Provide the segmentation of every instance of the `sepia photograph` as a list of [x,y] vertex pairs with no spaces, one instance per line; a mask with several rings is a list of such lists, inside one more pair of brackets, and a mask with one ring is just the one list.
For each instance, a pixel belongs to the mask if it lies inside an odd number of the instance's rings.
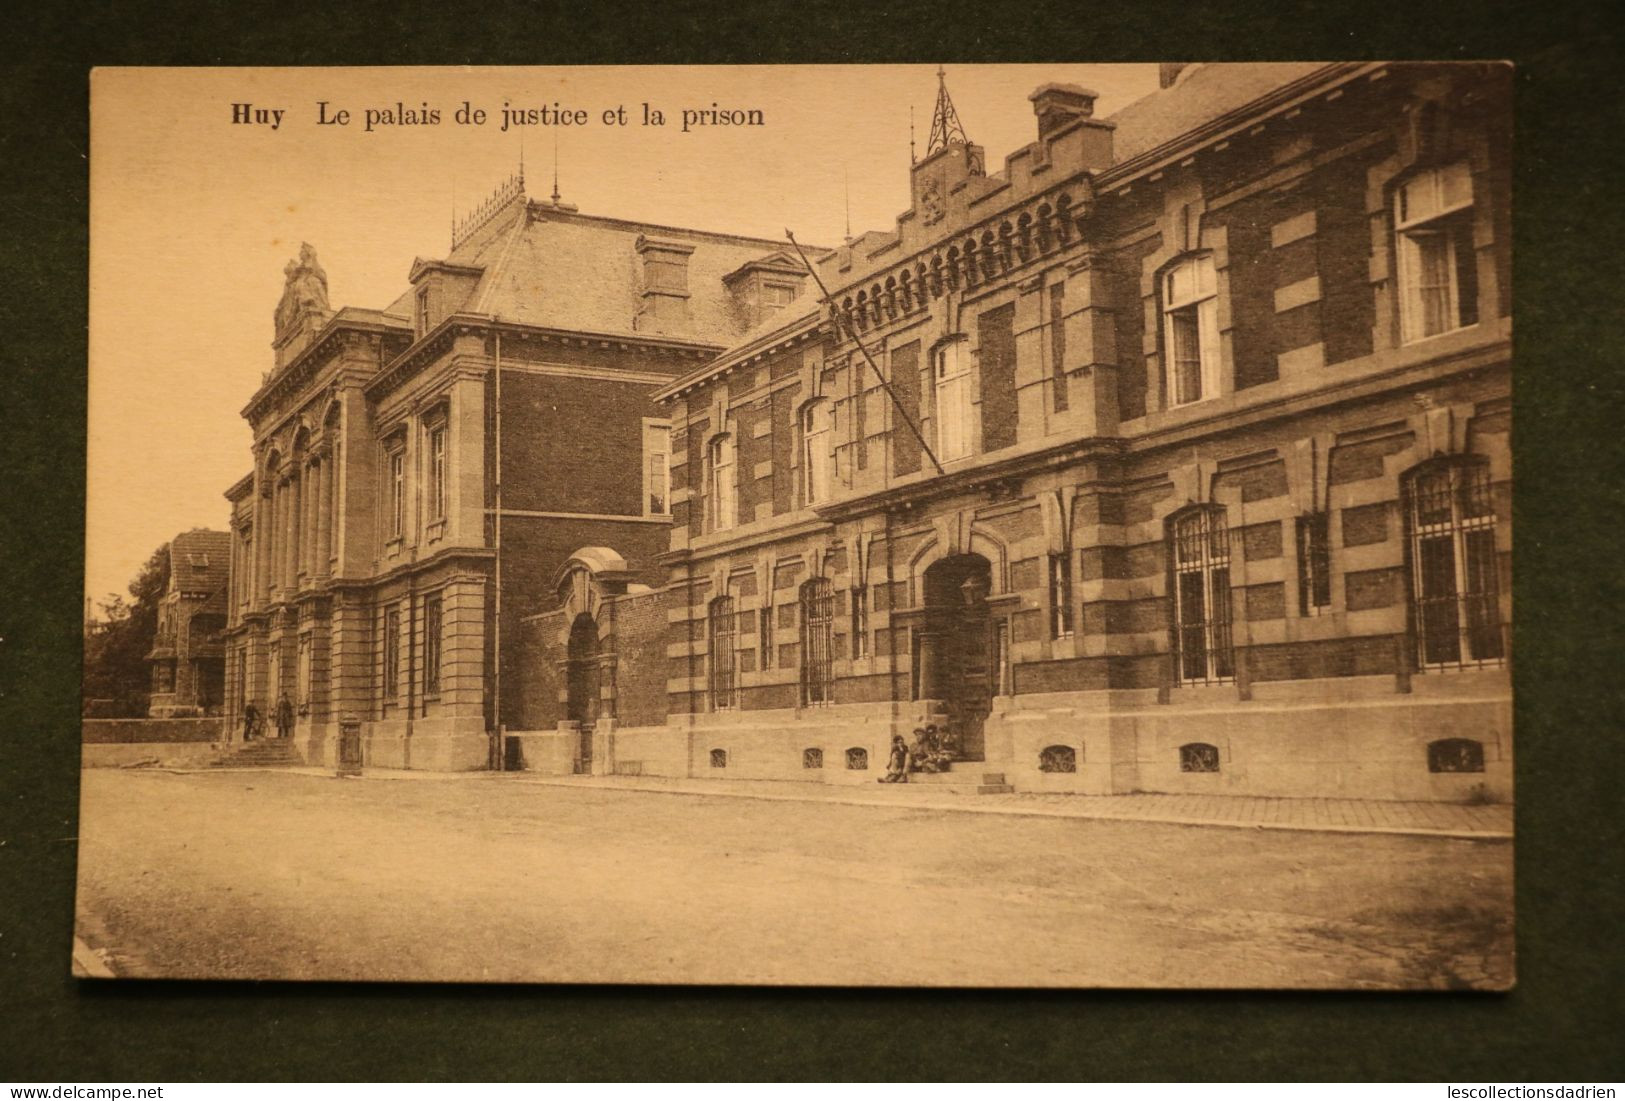
[[82,978],[798,986],[1509,991],[1513,987],[1512,412],[1512,67],[1504,63],[1343,61],[478,68],[99,68],[90,73],[90,310],[81,794],[72,974]]

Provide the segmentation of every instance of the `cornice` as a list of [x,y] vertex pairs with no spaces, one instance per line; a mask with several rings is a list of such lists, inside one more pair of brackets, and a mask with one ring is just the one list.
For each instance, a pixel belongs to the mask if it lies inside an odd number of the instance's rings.
[[272,375],[251,398],[240,414],[252,423],[302,389],[327,364],[347,336],[370,335],[378,337],[380,343],[389,335],[402,335],[402,327],[345,317],[341,310],[294,360]]

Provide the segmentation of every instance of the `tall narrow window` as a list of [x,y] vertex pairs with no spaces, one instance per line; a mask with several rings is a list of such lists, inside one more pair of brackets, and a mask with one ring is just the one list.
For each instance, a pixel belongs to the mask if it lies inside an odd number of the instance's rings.
[[296,687],[295,696],[299,707],[302,711],[307,710],[311,702],[313,639],[309,633],[299,636],[296,671]]
[[800,422],[803,499],[803,504],[812,505],[826,500],[830,494],[833,457],[832,407],[827,400],[817,400],[807,404],[802,410]]
[[1051,611],[1050,622],[1051,638],[1057,640],[1074,636],[1073,590],[1071,560],[1070,554],[1061,553],[1049,555],[1049,591]]
[[708,667],[709,693],[713,712],[735,708],[737,702],[735,637],[737,628],[733,600],[730,596],[721,596],[712,601],[709,608],[709,644]]
[[643,436],[645,514],[653,516],[669,515],[670,511],[670,463],[671,431],[669,424],[645,420]]
[[774,618],[770,595],[764,599],[770,601],[758,611],[758,626],[759,668],[763,670],[772,669],[775,664],[776,648],[774,634]]
[[388,457],[389,469],[390,537],[394,539],[402,538],[405,527],[406,501],[405,486],[405,458],[404,451],[398,448],[390,451]]
[[850,591],[851,609],[851,655],[853,659],[860,659],[869,657],[868,596],[866,586],[856,586]]
[[832,686],[833,612],[833,595],[831,583],[827,578],[813,578],[804,583],[800,588],[801,658],[801,701],[804,706],[830,702]]
[[429,514],[431,519],[443,519],[446,514],[446,490],[447,486],[446,451],[447,430],[443,423],[430,429],[428,436],[429,482]]
[[1212,255],[1197,255],[1179,262],[1165,273],[1163,279],[1163,353],[1169,406],[1183,405],[1216,396],[1219,391],[1220,340],[1217,309],[1218,303],[1215,268]]
[[382,677],[383,705],[388,706],[397,702],[400,692],[400,647],[401,621],[400,610],[397,606],[387,609],[384,618],[382,648]]
[[1499,591],[1494,508],[1490,492],[1488,463],[1480,459],[1431,461],[1408,476],[1403,485],[1412,627],[1417,643],[1418,662],[1422,668],[1469,667],[1500,663],[1506,655],[1499,609]]
[[1477,288],[1476,257],[1472,243],[1473,186],[1469,165],[1465,162],[1424,170],[1403,183],[1395,193],[1395,221],[1402,337],[1406,343],[1473,325],[1477,320]]
[[442,599],[439,593],[425,597],[424,605],[423,690],[425,697],[436,696],[440,693],[441,683],[442,645],[443,628],[442,621]]
[[1051,373],[1053,389],[1053,407],[1058,413],[1069,409],[1069,390],[1066,370],[1065,283],[1056,283],[1049,288],[1048,314],[1051,360]]
[[944,462],[962,458],[971,453],[971,384],[969,358],[965,340],[961,337],[939,346],[934,353],[933,368],[935,383],[935,408],[937,457]]
[[707,530],[714,532],[726,530],[735,526],[737,513],[737,488],[733,437],[725,434],[712,439],[708,449]]
[[416,337],[421,338],[429,329],[429,291],[428,286],[418,288],[415,298],[416,312],[415,316],[416,324]]
[[1298,517],[1296,523],[1300,616],[1313,616],[1325,613],[1331,605],[1329,522],[1328,512],[1318,512]]
[[1223,511],[1203,506],[1178,515],[1169,527],[1173,614],[1173,643],[1179,680],[1186,685],[1227,681],[1235,676],[1231,632],[1230,559],[1228,533]]

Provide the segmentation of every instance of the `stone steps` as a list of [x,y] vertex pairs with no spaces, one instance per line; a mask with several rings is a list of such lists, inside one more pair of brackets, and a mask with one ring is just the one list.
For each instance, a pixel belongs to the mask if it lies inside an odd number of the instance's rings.
[[303,764],[290,741],[279,739],[251,742],[217,758],[211,762],[211,767],[224,768],[271,767]]
[[999,794],[1011,793],[1016,789],[1006,781],[1005,773],[984,771],[981,762],[959,762],[945,772],[934,773],[922,772],[910,773],[909,784],[940,789],[952,793]]

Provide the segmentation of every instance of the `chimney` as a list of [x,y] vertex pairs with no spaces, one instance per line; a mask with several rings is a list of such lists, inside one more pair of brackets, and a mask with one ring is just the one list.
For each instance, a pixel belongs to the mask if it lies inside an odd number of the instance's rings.
[[1175,84],[1181,72],[1187,67],[1188,63],[1178,63],[1164,62],[1159,64],[1159,87],[1163,89],[1169,88]]
[[1029,96],[1038,122],[1038,136],[1041,140],[1077,120],[1093,117],[1096,92],[1071,84],[1050,83],[1040,87]]

